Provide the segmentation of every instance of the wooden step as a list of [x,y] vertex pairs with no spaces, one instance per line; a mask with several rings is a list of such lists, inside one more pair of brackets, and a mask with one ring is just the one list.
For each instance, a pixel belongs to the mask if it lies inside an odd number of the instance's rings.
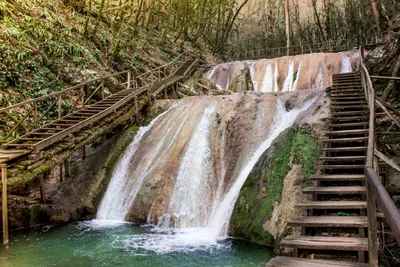
[[346,86],[358,85],[361,86],[361,84],[359,82],[355,81],[351,81],[347,82],[341,82],[335,85]]
[[368,220],[366,216],[305,216],[303,217],[299,217],[295,218],[288,223],[290,226],[301,227],[354,227],[359,228],[368,227]]
[[350,138],[338,138],[324,139],[323,142],[330,143],[337,143],[354,142],[363,142],[368,141],[369,138],[367,137],[352,137]]
[[331,120],[338,121],[351,121],[368,120],[369,118],[369,116],[353,116],[349,117],[332,117]]
[[369,112],[368,110],[363,110],[359,111],[343,111],[331,112],[331,115],[334,116],[340,116],[357,115],[363,115]]
[[368,238],[340,237],[334,237],[312,236],[288,236],[282,240],[280,245],[284,247],[305,249],[326,250],[354,251],[368,251]]
[[328,131],[324,133],[327,135],[345,135],[360,134],[364,134],[369,132],[369,130],[367,129],[358,129],[354,130],[346,130],[332,131]]
[[356,147],[342,147],[326,148],[322,148],[322,151],[331,152],[349,152],[362,151],[366,151],[367,149],[367,147],[365,146],[360,146]]
[[[50,128],[44,127],[46,128],[41,128],[37,130],[53,131],[62,131],[65,129],[61,128]],[[50,124],[49,126],[51,126]]]
[[365,181],[365,175],[359,174],[361,175],[356,174],[358,175],[315,175],[310,177],[311,180],[326,181]]
[[369,122],[352,122],[348,123],[344,123],[330,124],[329,127],[334,128],[352,127],[357,127],[368,126],[369,124]]
[[369,265],[364,263],[352,262],[337,261],[329,260],[314,260],[301,258],[289,257],[277,256],[269,261],[266,266],[267,267],[369,267]]
[[351,164],[347,165],[317,165],[317,169],[320,170],[325,170],[342,169],[346,170],[353,169],[364,169],[365,167],[365,165],[358,165]]
[[365,194],[366,190],[364,186],[326,186],[322,187],[320,186],[318,187],[307,187],[302,190],[304,194],[316,194],[320,195],[325,194],[340,194],[338,195],[347,194]]
[[320,157],[319,160],[324,161],[356,161],[365,160],[366,158],[366,156],[338,156],[334,157]]
[[309,202],[301,203],[296,206],[300,208],[315,209],[366,209],[368,204],[364,201],[311,201]]
[[330,105],[333,106],[350,105],[365,105],[367,103],[366,100],[361,100],[363,101],[350,101],[352,102],[344,101],[331,101]]
[[356,93],[363,94],[364,96],[364,92],[361,88],[349,89],[341,89],[331,88],[330,91],[332,94],[347,93]]
[[340,97],[336,96],[338,97],[331,97],[332,101],[350,101],[364,99],[366,98],[363,96],[350,96],[352,97],[346,96]]
[[344,92],[342,93],[336,92],[331,94],[331,98],[349,97],[366,97],[361,93],[352,93]]

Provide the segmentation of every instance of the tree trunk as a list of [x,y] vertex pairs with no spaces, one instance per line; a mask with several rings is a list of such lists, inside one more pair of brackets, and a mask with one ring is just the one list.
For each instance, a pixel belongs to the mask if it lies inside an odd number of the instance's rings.
[[287,54],[289,57],[290,53],[290,24],[289,7],[289,0],[285,0],[285,14],[286,28],[287,46]]
[[[387,101],[394,88],[396,84],[396,81],[391,79],[388,85],[385,89],[383,93],[382,98],[385,101]],[[397,59],[397,61],[392,73],[392,77],[398,77],[398,76],[400,72],[400,54]]]
[[373,12],[375,17],[376,23],[378,29],[378,33],[382,32],[381,31],[381,14],[378,8],[377,4],[377,0],[371,0],[371,4]]

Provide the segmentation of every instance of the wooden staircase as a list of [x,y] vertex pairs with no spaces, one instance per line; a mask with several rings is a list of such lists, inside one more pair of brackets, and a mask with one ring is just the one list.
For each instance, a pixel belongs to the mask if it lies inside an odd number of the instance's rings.
[[301,231],[301,236],[288,236],[282,240],[281,247],[292,250],[293,257],[278,256],[270,261],[267,265],[268,267],[313,266],[328,266],[365,267],[369,265],[364,263],[368,257],[368,221],[365,213],[367,207],[364,170],[365,166],[368,137],[368,107],[361,84],[360,75],[355,73],[333,75],[333,85],[331,89],[331,122],[329,126],[330,130],[325,133],[327,138],[324,142],[323,154],[319,159],[316,175],[309,178],[318,185],[302,189],[303,193],[311,195],[313,200],[299,204],[298,206],[307,210],[307,216],[295,218],[288,224],[293,227],[299,227]]

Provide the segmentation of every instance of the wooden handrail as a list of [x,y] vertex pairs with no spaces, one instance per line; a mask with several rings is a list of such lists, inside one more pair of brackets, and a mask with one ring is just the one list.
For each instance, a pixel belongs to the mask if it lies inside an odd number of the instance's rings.
[[367,166],[366,171],[367,182],[373,191],[379,205],[382,209],[388,224],[390,227],[396,240],[400,245],[400,213],[387,191],[380,180],[376,172],[371,168]]
[[365,66],[363,60],[363,48],[360,46],[360,62],[362,81],[365,93],[369,103],[368,104],[370,112],[367,157],[365,170],[367,190],[368,211],[369,233],[369,244],[370,248],[376,251],[369,251],[370,255],[370,266],[376,266],[377,262],[377,251],[376,241],[377,234],[376,219],[376,202],[379,204],[392,231],[398,243],[400,244],[400,213],[393,201],[380,180],[376,170],[380,167],[376,165],[377,160],[375,160],[375,145],[376,141],[375,136],[375,104],[376,100],[374,88],[368,70]]
[[68,92],[81,88],[83,86],[87,85],[96,81],[116,76],[127,73],[131,72],[129,71],[125,71],[117,73],[108,75],[97,78],[94,79],[68,88],[64,90],[52,93],[48,95],[40,97],[26,101],[16,104],[6,107],[0,109],[0,113],[7,111],[11,109],[15,108],[29,104],[47,99],[52,97],[61,95]]
[[383,79],[396,80],[400,80],[400,77],[396,77],[384,76],[375,76],[371,75],[370,77],[373,79]]

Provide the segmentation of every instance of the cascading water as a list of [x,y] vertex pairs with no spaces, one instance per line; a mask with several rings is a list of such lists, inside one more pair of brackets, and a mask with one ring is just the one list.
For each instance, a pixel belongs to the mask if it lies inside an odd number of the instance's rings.
[[[301,55],[271,59],[262,59],[255,61],[240,61],[224,63],[212,68],[203,76],[217,86],[218,90],[227,90],[233,84],[247,84],[247,72],[250,72],[250,78],[255,92],[285,92],[315,88],[324,89],[331,86],[331,76],[339,72],[343,73],[352,72],[352,63],[358,62],[358,53],[354,51],[348,51],[337,53],[318,53]],[[238,87],[242,90],[246,90],[248,87]],[[236,86],[235,90],[240,91]],[[297,72],[294,71],[297,67]]]
[[346,56],[345,56],[342,61],[340,67],[340,73],[348,73],[352,72],[352,69],[350,57]]
[[293,80],[294,70],[294,65],[293,61],[290,61],[288,68],[288,73],[284,83],[282,91],[285,92],[291,91],[292,89]]
[[[206,108],[198,126],[188,145],[188,147],[181,162],[176,180],[174,189],[166,215],[160,224],[164,227],[169,227],[173,226],[180,228],[199,227],[203,225],[209,211],[208,206],[212,200],[210,194],[202,194],[212,189],[208,187],[210,181],[214,178],[213,170],[211,164],[211,152],[209,138],[211,126],[210,126],[215,114],[216,106],[212,105]],[[171,215],[173,219],[171,222]]]
[[[243,95],[247,100],[243,103],[249,102],[256,105],[255,110],[250,105],[245,105],[246,109],[254,110],[255,119],[245,119],[253,124],[243,135],[247,137],[246,149],[241,150],[242,155],[235,155],[239,160],[227,161],[226,126],[221,127],[221,114],[226,115],[223,110],[230,101],[234,101],[239,105],[242,101],[231,95],[230,99],[206,97],[182,101],[160,116],[147,127],[142,128],[117,165],[108,189],[101,203],[97,216],[97,220],[125,220],[129,211],[133,208],[140,190],[160,173],[170,172],[172,188],[166,187],[162,196],[155,195],[148,213],[148,221],[157,224],[152,233],[136,235],[124,240],[124,246],[134,248],[150,250],[159,253],[165,253],[173,251],[189,251],[208,248],[217,245],[219,240],[226,238],[230,217],[241,188],[247,177],[259,158],[280,133],[292,125],[301,111],[306,110],[311,104],[307,102],[297,109],[286,111],[279,97],[272,95],[250,97]],[[263,103],[276,102],[275,107]],[[229,175],[227,169],[231,170]]]

